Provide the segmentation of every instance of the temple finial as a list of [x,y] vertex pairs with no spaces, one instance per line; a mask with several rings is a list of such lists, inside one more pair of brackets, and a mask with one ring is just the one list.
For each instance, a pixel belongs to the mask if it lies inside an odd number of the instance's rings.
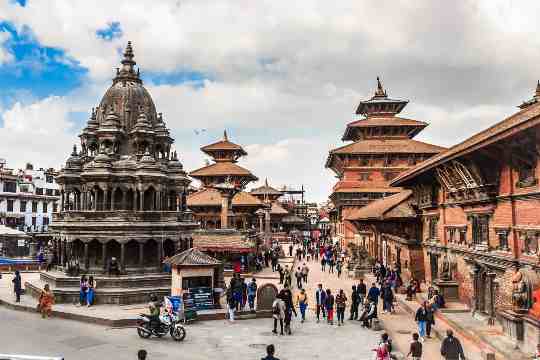
[[134,55],[131,41],[128,41],[126,48],[123,55],[124,55],[124,60],[128,60],[132,61],[134,57]]
[[226,130],[224,130],[223,139],[224,141],[228,141],[228,138]]
[[387,96],[386,92],[383,87],[379,76],[377,76],[377,89],[375,92],[375,96],[380,97],[382,97]]
[[77,147],[75,143],[73,146],[72,156],[77,156]]
[[268,186],[268,181],[266,177],[265,180],[265,186],[268,187],[269,185]]

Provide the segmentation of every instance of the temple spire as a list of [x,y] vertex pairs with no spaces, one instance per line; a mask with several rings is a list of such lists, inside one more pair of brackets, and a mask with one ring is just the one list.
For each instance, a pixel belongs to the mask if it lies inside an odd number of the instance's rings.
[[268,181],[266,177],[265,180],[265,186],[268,187],[269,185],[268,186]]
[[134,60],[133,61],[134,55],[131,41],[128,41],[126,48],[123,54],[124,57],[121,63],[124,64],[130,64],[134,65],[136,64]]
[[131,41],[128,41],[127,45],[123,53],[123,57],[121,61],[121,68],[117,68],[116,75],[112,82],[116,82],[120,80],[124,82],[127,80],[134,81],[142,84],[140,77],[139,70],[135,71],[134,65],[135,67],[136,63],[134,60],[134,54],[132,45]]
[[226,130],[224,130],[223,139],[223,141],[228,141],[228,138]]
[[380,80],[380,78],[378,75],[377,80],[377,89],[375,92],[375,97],[387,97],[386,91],[384,89]]

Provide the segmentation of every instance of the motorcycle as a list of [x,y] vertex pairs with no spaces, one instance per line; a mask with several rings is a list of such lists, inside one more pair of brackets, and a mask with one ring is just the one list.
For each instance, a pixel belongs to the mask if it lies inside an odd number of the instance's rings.
[[184,340],[186,333],[185,329],[180,323],[180,318],[175,314],[169,314],[159,315],[159,324],[153,326],[151,317],[146,314],[140,314],[140,319],[138,322],[137,329],[138,335],[142,338],[148,338],[153,335],[160,338],[164,336],[169,332],[172,338],[176,341],[180,341]]

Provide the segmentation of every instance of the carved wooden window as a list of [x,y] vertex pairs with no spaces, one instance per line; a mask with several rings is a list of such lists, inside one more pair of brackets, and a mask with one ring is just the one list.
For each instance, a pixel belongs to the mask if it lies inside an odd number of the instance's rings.
[[488,244],[489,236],[489,216],[485,215],[479,215],[477,216],[473,216],[471,220],[472,224],[473,244]]
[[537,255],[538,253],[539,240],[540,236],[540,232],[532,232],[528,231],[523,233],[522,232],[523,244],[523,252],[528,255]]
[[508,231],[504,230],[505,231],[499,231],[497,232],[499,243],[499,249],[503,250],[507,250],[509,249],[508,238]]
[[429,219],[429,239],[431,240],[435,240],[438,238],[437,233],[437,229],[438,219],[435,217],[433,217]]
[[452,243],[456,241],[456,235],[457,229],[455,228],[450,228],[448,232],[449,234],[449,236],[448,241]]
[[462,244],[466,243],[466,231],[467,230],[464,229],[460,230],[459,235],[459,243]]

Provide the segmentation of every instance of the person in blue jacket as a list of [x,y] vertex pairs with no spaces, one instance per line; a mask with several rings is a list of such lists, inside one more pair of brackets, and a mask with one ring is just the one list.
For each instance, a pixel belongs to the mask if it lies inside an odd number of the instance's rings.
[[372,283],[372,285],[368,292],[367,298],[369,299],[367,300],[372,300],[377,306],[378,302],[378,299],[380,295],[380,291],[377,287],[375,283]]

